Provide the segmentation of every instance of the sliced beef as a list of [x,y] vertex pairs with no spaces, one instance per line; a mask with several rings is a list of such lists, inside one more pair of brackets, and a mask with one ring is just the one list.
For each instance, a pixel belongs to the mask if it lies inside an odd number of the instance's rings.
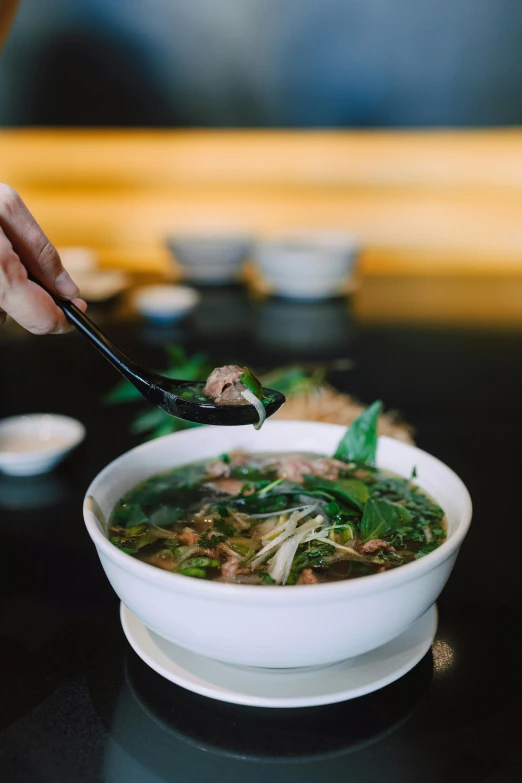
[[230,464],[225,463],[223,460],[218,460],[208,464],[206,467],[206,474],[209,479],[227,478],[230,476]]
[[274,466],[275,467],[279,478],[285,478],[289,481],[299,483],[303,483],[303,476],[308,475],[313,475],[332,480],[338,479],[340,470],[346,469],[346,465],[341,461],[330,458],[325,458],[311,459],[297,454],[284,457],[277,461]]
[[243,398],[241,392],[247,388],[239,379],[245,370],[237,365],[228,365],[222,367],[216,368],[210,375],[204,388],[204,393],[218,404],[250,404]]
[[179,540],[184,544],[190,546],[195,546],[198,542],[200,537],[198,533],[189,527],[185,527],[182,532],[179,536]]
[[366,554],[373,553],[379,550],[384,549],[388,549],[392,551],[395,551],[394,547],[390,545],[390,543],[380,539],[373,539],[362,545],[361,551]]
[[241,568],[239,564],[239,558],[231,555],[221,567],[221,575],[223,581],[235,581],[235,578],[240,575],[245,575],[252,574],[251,568]]
[[240,494],[245,482],[241,480],[229,478],[221,478],[207,483],[216,489],[220,492],[234,496]]
[[311,568],[305,568],[301,573],[298,579],[296,584],[301,585],[305,584],[303,585],[316,584],[320,582],[318,577]]

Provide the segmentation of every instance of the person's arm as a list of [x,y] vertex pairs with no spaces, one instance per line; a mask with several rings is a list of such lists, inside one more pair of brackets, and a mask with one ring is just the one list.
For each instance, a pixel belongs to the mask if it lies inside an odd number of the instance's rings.
[[18,5],[18,0],[0,0],[0,47],[1,47],[6,37]]
[[10,187],[0,184],[0,325],[8,315],[34,334],[64,333],[73,328],[49,295],[38,285],[28,279],[28,272],[61,297],[72,300],[83,310],[87,309],[84,301],[75,298],[80,291],[63,267],[58,252],[48,239],[17,193]]

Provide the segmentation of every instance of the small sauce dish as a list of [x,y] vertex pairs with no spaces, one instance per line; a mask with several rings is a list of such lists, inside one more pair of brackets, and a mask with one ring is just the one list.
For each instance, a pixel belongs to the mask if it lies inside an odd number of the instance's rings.
[[167,246],[181,267],[185,278],[192,283],[203,286],[228,285],[237,281],[244,263],[251,251],[252,241],[250,237],[242,235],[227,234],[208,235],[204,234],[184,235],[178,234],[166,238]]
[[71,452],[85,437],[85,428],[80,422],[67,416],[52,414],[30,414],[11,417],[0,420],[0,470],[8,475],[23,476],[37,475],[51,470]]
[[199,300],[199,294],[192,288],[185,286],[168,285],[155,285],[143,287],[136,292],[133,299],[136,310],[145,318],[156,323],[171,323],[181,320],[195,307]]
[[355,239],[343,232],[335,231],[310,230],[297,232],[272,239],[259,242],[255,251],[254,260],[270,292],[284,298],[309,301],[334,298],[349,292],[352,285],[357,253],[357,245]]

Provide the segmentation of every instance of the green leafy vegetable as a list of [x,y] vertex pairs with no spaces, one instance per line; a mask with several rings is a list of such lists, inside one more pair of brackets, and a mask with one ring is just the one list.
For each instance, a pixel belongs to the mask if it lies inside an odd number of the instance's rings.
[[317,476],[305,475],[304,480],[305,488],[315,490],[323,490],[336,498],[343,500],[358,509],[363,510],[364,506],[370,495],[368,488],[363,482],[357,479],[341,479],[331,480],[322,478]]
[[[122,518],[124,521],[124,526],[127,528],[132,528],[148,522],[148,516],[145,514],[140,505],[136,504],[125,509],[124,513],[122,513]],[[115,515],[112,520],[113,524],[117,522],[117,518]]]
[[367,501],[360,527],[364,542],[374,539],[383,537],[399,528],[405,527],[412,519],[411,515],[405,507],[398,504],[385,500],[377,500],[371,499]]
[[371,465],[375,464],[377,445],[377,430],[379,417],[382,409],[381,401],[376,401],[369,407],[351,424],[343,438],[338,445],[334,457],[345,462]]
[[206,557],[192,557],[185,561],[184,567],[190,568],[195,567],[193,568],[220,567],[220,561]]
[[184,516],[184,510],[179,507],[170,507],[161,505],[151,515],[149,519],[149,524],[162,528],[171,526],[172,525]]
[[263,400],[263,393],[262,384],[254,374],[248,367],[244,367],[244,373],[238,378],[259,400]]
[[414,558],[418,559],[428,554],[438,548],[442,542],[439,540],[432,540],[431,542],[422,547],[419,551],[415,553]]
[[206,578],[206,573],[205,569],[201,568],[193,567],[188,567],[180,569],[180,573],[185,576],[196,578]]
[[221,535],[209,534],[209,532],[205,532],[201,534],[201,535],[197,545],[199,547],[211,548],[220,543],[224,542],[227,538],[226,535]]
[[292,568],[286,584],[295,584],[297,581],[302,570],[309,567],[314,568],[326,567],[329,558],[334,551],[334,547],[322,542],[315,542],[311,546],[305,545],[299,548],[297,556],[293,559]]
[[225,520],[227,519],[219,518],[214,521],[214,528],[226,536],[231,536],[235,535],[235,531],[234,526]]

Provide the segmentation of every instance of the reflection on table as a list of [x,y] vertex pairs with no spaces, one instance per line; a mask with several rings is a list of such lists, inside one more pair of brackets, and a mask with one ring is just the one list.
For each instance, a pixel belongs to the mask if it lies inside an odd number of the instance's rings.
[[259,303],[256,324],[256,341],[264,348],[280,356],[284,356],[291,359],[306,356],[308,360],[323,360],[346,354],[350,347],[353,335],[353,327],[349,302],[343,298],[315,302],[295,301],[276,298],[269,298]]
[[389,735],[404,726],[422,703],[432,679],[432,661],[430,653],[402,679],[382,690],[366,697],[326,707],[292,710],[276,710],[245,708],[214,701],[190,693],[157,676],[129,650],[126,660],[125,675],[112,719],[111,740],[105,754],[105,778],[108,783],[139,779],[143,783],[172,780],[174,772],[177,780],[224,780],[247,779],[253,783],[265,780],[268,773],[274,781],[299,781],[303,782],[361,780],[368,774],[374,779],[389,780],[388,772],[404,753],[403,743],[395,741],[392,758],[388,745],[386,754],[380,755],[379,748]]

